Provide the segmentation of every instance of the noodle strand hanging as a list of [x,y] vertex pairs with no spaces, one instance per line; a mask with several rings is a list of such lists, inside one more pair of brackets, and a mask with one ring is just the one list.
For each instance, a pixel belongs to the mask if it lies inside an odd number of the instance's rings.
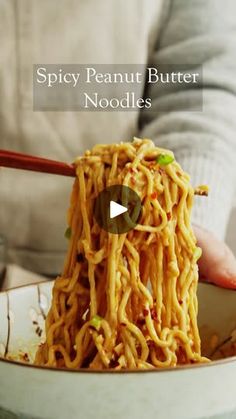
[[[108,368],[123,369],[168,367],[189,363],[208,362],[201,355],[199,334],[197,324],[197,296],[198,272],[197,261],[202,253],[197,246],[190,220],[194,194],[189,177],[174,159],[172,152],[155,147],[152,141],[135,138],[133,142],[108,145],[98,145],[76,160],[77,176],[73,188],[68,216],[68,226],[69,246],[62,275],[56,279],[53,290],[52,304],[46,320],[46,341],[38,348],[35,364],[76,369],[83,368],[104,369]],[[124,185],[130,187],[139,195],[142,205],[142,213],[138,223],[134,229],[124,234],[113,234],[100,229],[94,217],[95,200],[100,191],[112,185]]]

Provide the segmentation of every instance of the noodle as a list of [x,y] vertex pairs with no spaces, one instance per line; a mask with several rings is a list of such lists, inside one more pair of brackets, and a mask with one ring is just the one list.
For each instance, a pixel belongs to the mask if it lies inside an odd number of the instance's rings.
[[[73,188],[68,216],[68,224],[71,230],[70,242],[62,276],[56,279],[53,290],[52,304],[46,320],[46,341],[38,348],[35,364],[76,369],[83,367],[105,369],[169,367],[189,363],[208,362],[207,358],[201,357],[200,340],[197,324],[197,301],[196,294],[198,279],[197,261],[200,256],[200,250],[196,245],[196,239],[191,227],[190,219],[194,193],[189,177],[174,159],[172,152],[155,147],[152,141],[135,138],[133,142],[110,145],[98,145],[75,161],[77,176]],[[142,205],[142,214],[139,222],[133,230],[123,234],[112,234],[101,229],[95,221],[93,213],[96,197],[101,190],[112,185],[124,185],[130,187],[139,195]]]

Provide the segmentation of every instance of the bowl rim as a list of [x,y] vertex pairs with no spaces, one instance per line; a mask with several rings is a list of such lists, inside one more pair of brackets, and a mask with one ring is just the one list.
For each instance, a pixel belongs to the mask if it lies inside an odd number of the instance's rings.
[[76,369],[46,366],[37,365],[30,363],[22,362],[5,358],[0,355],[0,366],[2,362],[3,363],[9,364],[21,367],[25,367],[34,369],[38,370],[49,371],[54,371],[62,373],[71,373],[106,374],[127,374],[157,373],[161,373],[179,371],[187,371],[191,369],[195,369],[199,370],[201,368],[214,367],[221,366],[227,364],[236,362],[236,356],[228,357],[224,359],[217,360],[208,362],[191,364],[179,365],[175,367],[158,368],[148,369],[123,369],[119,370],[111,369],[98,369],[80,368]]
[[[236,355],[224,359],[216,360],[208,362],[180,365],[173,367],[160,368],[146,369],[123,369],[119,370],[111,369],[98,369],[80,368],[76,369],[66,368],[62,368],[47,366],[36,365],[31,363],[22,362],[5,358],[2,356],[0,356],[0,364],[4,363],[20,367],[25,367],[34,369],[38,370],[49,371],[54,371],[62,373],[75,373],[98,374],[127,374],[157,373],[161,373],[179,371],[187,371],[191,369],[196,369],[217,366],[221,366],[227,364],[236,362]],[[35,282],[21,285],[15,287],[0,291],[0,295],[9,293],[17,289],[26,288],[32,286],[38,287],[39,285],[52,283],[56,280],[52,278],[53,279],[47,279],[44,281]],[[214,286],[214,284],[208,284]],[[236,290],[229,290],[232,291],[236,291]]]

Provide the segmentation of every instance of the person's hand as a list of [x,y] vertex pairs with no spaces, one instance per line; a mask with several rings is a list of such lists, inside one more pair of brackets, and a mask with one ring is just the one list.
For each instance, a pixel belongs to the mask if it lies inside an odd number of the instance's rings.
[[218,239],[210,232],[198,226],[194,225],[194,231],[196,235],[198,243],[198,246],[202,248],[203,253],[199,261],[199,266],[200,280],[213,283],[219,286],[227,288],[236,289],[236,259],[232,252],[226,244]]

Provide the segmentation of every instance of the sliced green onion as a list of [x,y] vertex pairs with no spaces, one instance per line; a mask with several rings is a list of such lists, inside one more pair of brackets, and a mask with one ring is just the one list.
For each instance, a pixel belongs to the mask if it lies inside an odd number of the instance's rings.
[[70,239],[71,237],[71,232],[72,234],[71,227],[68,227],[65,232],[64,234],[65,238]]
[[101,323],[103,319],[103,318],[98,315],[95,315],[90,321],[90,325],[98,331],[99,331],[100,327],[101,327]]
[[156,162],[161,165],[165,165],[164,166],[169,164],[173,162],[174,161],[174,157],[170,155],[166,154],[161,154],[157,156]]
[[196,247],[194,251],[193,256],[196,261],[199,260],[202,255],[202,249],[200,247]]

